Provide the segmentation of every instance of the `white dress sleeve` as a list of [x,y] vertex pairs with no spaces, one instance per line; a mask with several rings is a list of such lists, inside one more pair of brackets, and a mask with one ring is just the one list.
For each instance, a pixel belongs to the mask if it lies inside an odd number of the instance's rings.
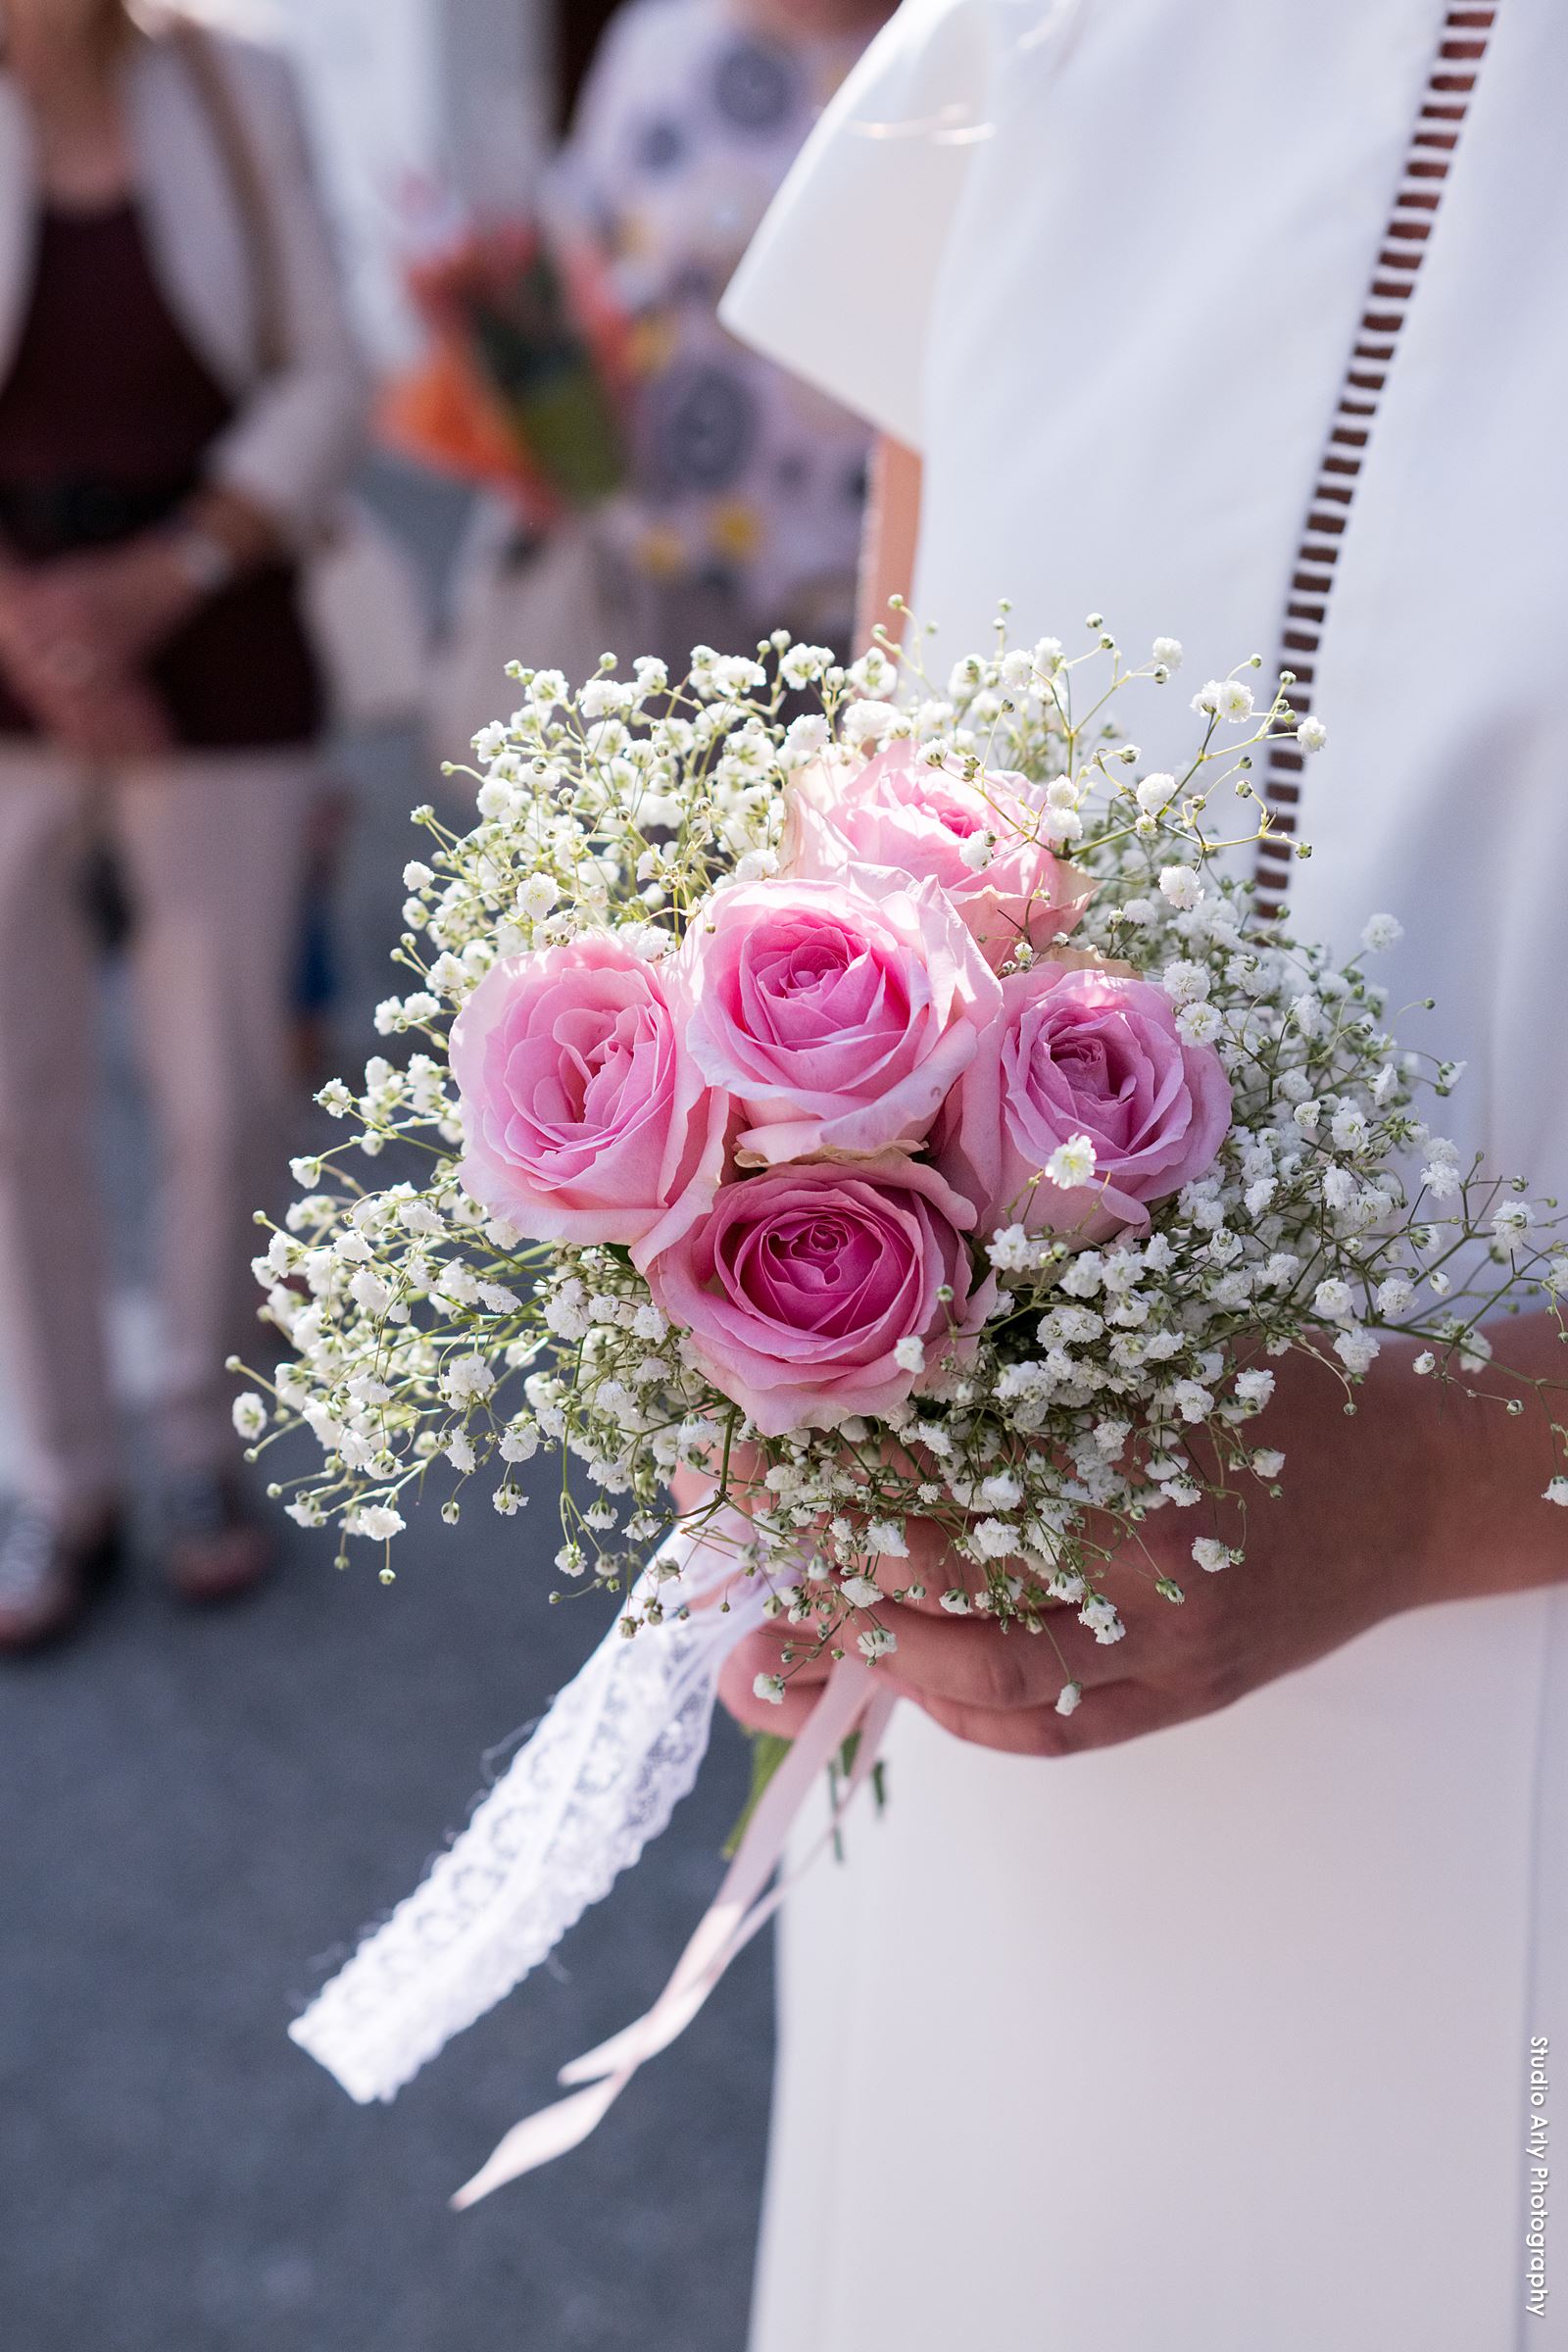
[[733,333],[899,441],[921,447],[924,363],[937,279],[975,144],[986,137],[990,46],[987,0],[905,0],[826,109],[774,201],[724,298],[720,318]]

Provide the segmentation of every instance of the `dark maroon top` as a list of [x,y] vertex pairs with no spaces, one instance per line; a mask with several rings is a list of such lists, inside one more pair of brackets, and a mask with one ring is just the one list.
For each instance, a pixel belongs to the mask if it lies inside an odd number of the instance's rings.
[[[30,305],[9,378],[0,389],[0,538],[13,555],[32,562],[113,544],[169,518],[200,483],[203,455],[232,415],[231,402],[188,344],[154,278],[136,212],[127,203],[94,214],[43,213]],[[324,718],[319,671],[300,617],[296,568],[275,562],[216,594],[158,653],[146,672],[162,694],[176,743],[187,748],[247,749],[297,745],[317,735]],[[0,679],[0,734],[36,733],[35,723]]]

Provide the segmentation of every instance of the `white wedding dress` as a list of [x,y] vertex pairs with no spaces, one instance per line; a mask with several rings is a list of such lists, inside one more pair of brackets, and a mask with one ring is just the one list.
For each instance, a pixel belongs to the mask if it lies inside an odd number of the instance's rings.
[[[1526,2316],[1526,2106],[1530,2036],[1549,2034],[1568,2079],[1568,1590],[1406,1615],[1216,1718],[1054,1767],[973,1750],[902,1708],[890,1740],[890,1807],[790,1900],[784,1929],[782,2052],[754,2352],[1499,2352],[1568,2343],[1568,2209],[1556,2223],[1546,2318]],[[1015,639],[1079,633],[1099,609],[1130,648],[1181,636],[1187,667],[1137,721],[1150,767],[1177,741],[1195,686],[1254,650],[1275,662],[1305,513],[1446,19],[1442,0],[914,0],[884,33],[808,146],[729,297],[733,327],[924,454],[927,502],[915,605],[940,626],[936,667],[985,640],[998,596],[1013,598]],[[1568,113],[1568,13],[1558,0],[1503,0],[1355,489],[1312,691],[1332,742],[1306,774],[1301,825],[1317,854],[1292,880],[1295,919],[1349,946],[1372,911],[1400,915],[1406,938],[1387,966],[1407,1032],[1469,1059],[1450,1131],[1568,1193],[1568,203],[1559,140]]]

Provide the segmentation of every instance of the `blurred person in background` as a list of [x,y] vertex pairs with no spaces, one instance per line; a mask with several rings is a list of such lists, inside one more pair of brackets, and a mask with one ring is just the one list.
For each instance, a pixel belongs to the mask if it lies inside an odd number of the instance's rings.
[[366,397],[286,71],[268,54],[169,15],[133,17],[120,0],[2,0],[0,72],[0,1307],[24,1446],[22,1493],[0,1546],[0,1650],[31,1648],[69,1627],[120,1551],[122,1481],[105,1360],[106,1267],[94,1175],[96,1091],[92,942],[78,883],[92,837],[111,843],[130,900],[136,1025],[163,1133],[160,1293],[169,1360],[158,1433],[167,1567],[175,1592],[197,1601],[241,1592],[266,1572],[269,1547],[245,1508],[233,1468],[223,1362],[245,1330],[251,1207],[287,1147],[286,996],[323,687],[299,604],[299,566],[360,451]]
[[618,652],[659,654],[682,673],[694,643],[746,651],[775,626],[843,649],[851,636],[869,439],[865,424],[734,340],[716,321],[717,301],[815,118],[892,8],[875,0],[632,0],[612,20],[587,81],[560,172],[564,200],[604,255],[616,296],[633,322],[629,484],[600,518],[614,610],[608,617]]

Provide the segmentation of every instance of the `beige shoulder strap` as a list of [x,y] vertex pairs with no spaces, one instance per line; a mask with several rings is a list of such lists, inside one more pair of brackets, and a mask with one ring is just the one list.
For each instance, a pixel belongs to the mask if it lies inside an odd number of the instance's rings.
[[169,19],[165,37],[172,41],[185,64],[205,109],[225,165],[242,220],[249,253],[256,306],[258,357],[263,374],[276,374],[287,365],[290,351],[281,252],[266,182],[240,102],[213,40],[204,26],[186,17]]

